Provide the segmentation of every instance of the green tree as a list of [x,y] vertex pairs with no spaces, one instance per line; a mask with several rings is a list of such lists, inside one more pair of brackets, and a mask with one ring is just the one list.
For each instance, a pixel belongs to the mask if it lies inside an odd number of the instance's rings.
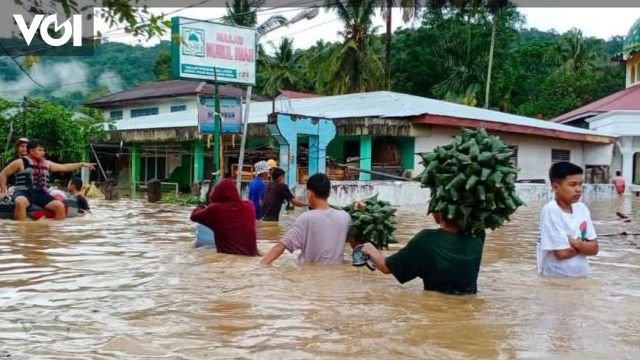
[[4,167],[4,166],[9,159],[15,155],[15,149],[12,147],[15,142],[21,135],[18,128],[20,127],[18,116],[19,116],[20,112],[18,103],[0,98],[0,150],[0,166]]
[[283,16],[279,15],[274,15],[270,17],[262,23],[258,25],[257,18],[257,13],[260,7],[264,5],[265,0],[233,0],[231,4],[226,3],[227,13],[222,20],[227,24],[252,28],[255,28],[259,36],[269,31],[270,29],[278,27],[287,23],[287,19]]
[[[507,65],[509,77],[506,79],[498,79],[498,87],[503,96],[507,97],[509,104],[506,108],[512,111],[517,111],[517,107],[523,104],[531,101],[535,101],[540,94],[537,90],[547,77],[551,75],[556,67],[548,61],[550,55],[555,49],[554,42],[546,40],[528,40],[528,38],[522,38],[519,43],[515,44],[510,54]],[[507,83],[500,83],[507,79]]]
[[[396,32],[392,60],[393,88],[400,91],[436,98],[461,98],[468,94],[469,89],[474,89],[485,84],[493,18],[489,10],[483,7],[468,8],[432,8],[427,10],[423,16],[422,26],[415,30],[408,29]],[[495,71],[493,76],[497,79],[507,79],[509,70],[506,66],[514,40],[517,39],[517,28],[521,21],[521,17],[515,8],[507,8],[496,17],[496,48],[494,52]],[[491,97],[492,104],[501,101],[504,84],[496,80],[494,86],[496,92]],[[484,92],[478,92],[476,96],[479,104],[483,104]]]
[[47,148],[47,157],[55,161],[64,162],[74,162],[81,159],[90,141],[98,140],[105,135],[104,122],[101,113],[94,110],[89,110],[74,112],[60,105],[54,105],[41,100],[31,100],[28,107],[27,116],[27,137],[41,139]]
[[372,15],[376,12],[375,2],[370,0],[349,0],[344,3],[336,0],[330,0],[327,4],[329,8],[335,11],[345,29],[339,33],[343,37],[343,41],[333,54],[333,65],[334,73],[330,80],[331,93],[336,94],[350,92],[356,92],[376,90],[381,88],[383,81],[382,75],[384,71],[378,47],[371,27]]
[[223,18],[223,22],[232,25],[242,26],[251,28],[255,28],[257,24],[257,9],[264,4],[265,0],[233,0],[230,4],[226,1],[227,13]]
[[[390,87],[391,52],[392,46],[392,10],[396,5],[396,0],[380,0],[381,10],[382,15],[385,20],[385,51],[384,72],[385,70],[384,79],[384,89],[388,90]],[[419,16],[420,8],[423,3],[419,0],[400,0],[399,5],[402,10],[402,19],[405,24],[416,20]]]
[[337,51],[338,45],[333,43],[329,43],[319,40],[312,46],[306,50],[301,52],[299,57],[302,76],[305,81],[301,85],[299,90],[324,95],[331,94],[330,87],[330,80],[334,72],[334,55]]
[[277,95],[279,89],[288,89],[293,90],[297,89],[302,80],[300,71],[298,66],[299,54],[294,51],[292,39],[283,38],[273,57],[267,58],[263,74],[265,81],[262,86],[263,94],[273,97]]
[[573,29],[562,35],[556,44],[557,48],[553,55],[553,60],[559,68],[566,70],[574,71],[586,68],[590,68],[602,65],[609,61],[602,48],[604,41],[591,37],[585,38],[580,30]]
[[171,54],[169,50],[164,50],[158,54],[158,56],[153,66],[153,72],[155,76],[155,79],[159,81],[171,79]]
[[[111,27],[123,26],[124,32],[137,36],[143,36],[148,39],[154,36],[164,34],[170,26],[170,21],[165,19],[163,15],[156,15],[151,13],[146,5],[144,7],[140,0],[128,1],[130,0],[92,0],[93,6],[96,6],[98,10],[95,14]],[[15,3],[29,9],[30,12],[36,14],[43,14],[50,13],[60,6],[67,17],[73,14],[83,14],[90,18],[94,17],[94,13],[87,3],[74,0],[51,0],[47,1],[35,0],[14,0]]]

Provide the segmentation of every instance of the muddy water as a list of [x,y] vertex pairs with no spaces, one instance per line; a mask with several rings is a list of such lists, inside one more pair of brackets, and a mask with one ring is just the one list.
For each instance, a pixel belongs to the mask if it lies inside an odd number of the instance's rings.
[[[488,237],[476,296],[455,297],[422,291],[419,279],[401,286],[390,276],[346,265],[333,267],[295,267],[293,255],[287,254],[270,269],[260,269],[258,259],[216,254],[192,248],[194,227],[188,220],[189,209],[124,201],[113,203],[93,201],[94,214],[89,218],[68,220],[63,222],[0,223],[0,359],[61,358],[65,359],[150,358],[159,359],[243,358],[294,359],[319,358],[460,358],[502,359],[519,358],[637,358],[640,347],[640,240],[633,237],[601,237],[601,254],[592,261],[593,278],[574,280],[551,280],[538,277],[535,271],[535,240],[539,203],[518,211],[513,222]],[[589,204],[599,233],[638,229],[637,222],[624,223],[614,218],[614,202],[602,201]],[[424,209],[400,209],[399,239],[405,243],[417,230],[434,224],[424,216]],[[283,232],[296,214],[287,214],[281,225],[259,225],[260,250],[264,252]],[[625,209],[640,222],[640,202],[629,196]]]

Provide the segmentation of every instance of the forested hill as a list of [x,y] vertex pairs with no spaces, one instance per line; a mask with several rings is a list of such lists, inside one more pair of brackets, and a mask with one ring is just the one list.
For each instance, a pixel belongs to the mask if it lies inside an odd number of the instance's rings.
[[[79,105],[88,99],[129,88],[156,79],[152,70],[160,51],[169,51],[169,42],[164,42],[155,46],[149,47],[112,42],[102,44],[96,48],[93,56],[73,57],[54,57],[44,56],[36,58],[29,71],[30,75],[44,88],[39,87],[26,77],[20,69],[6,58],[0,61],[0,97],[12,99],[18,98],[24,95],[41,98],[67,106]],[[30,61],[23,58],[17,58],[24,63]]]

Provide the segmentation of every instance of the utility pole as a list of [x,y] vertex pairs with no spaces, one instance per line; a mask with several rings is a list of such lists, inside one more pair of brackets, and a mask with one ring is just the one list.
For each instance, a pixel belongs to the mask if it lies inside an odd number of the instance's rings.
[[214,163],[215,181],[216,185],[220,180],[223,174],[223,170],[221,168],[221,148],[222,144],[221,133],[222,128],[221,119],[221,115],[219,95],[219,90],[217,78],[217,69],[218,68],[214,67],[214,96],[215,100],[214,107]]
[[21,137],[26,137],[27,135],[27,114],[28,100],[26,96],[25,95],[21,104],[23,112],[23,116],[22,133]]
[[[248,126],[249,114],[252,92],[252,85],[248,85],[245,103],[245,110],[243,114],[242,135],[238,163],[238,172],[236,176],[236,185],[239,192],[241,193],[241,180],[243,172],[244,159]],[[319,9],[317,8],[303,10],[287,22],[280,24],[264,30],[259,27],[256,31],[256,46],[259,46],[260,37],[273,30],[295,23],[304,19],[310,20],[316,17],[319,13]],[[272,102],[272,110],[274,110],[275,102]]]

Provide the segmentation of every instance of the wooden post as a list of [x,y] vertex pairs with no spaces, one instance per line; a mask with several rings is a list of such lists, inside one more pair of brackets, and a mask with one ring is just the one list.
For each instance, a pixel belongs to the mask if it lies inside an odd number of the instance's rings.
[[152,203],[156,202],[161,200],[162,196],[161,187],[161,181],[155,178],[147,182],[147,191],[148,201]]

